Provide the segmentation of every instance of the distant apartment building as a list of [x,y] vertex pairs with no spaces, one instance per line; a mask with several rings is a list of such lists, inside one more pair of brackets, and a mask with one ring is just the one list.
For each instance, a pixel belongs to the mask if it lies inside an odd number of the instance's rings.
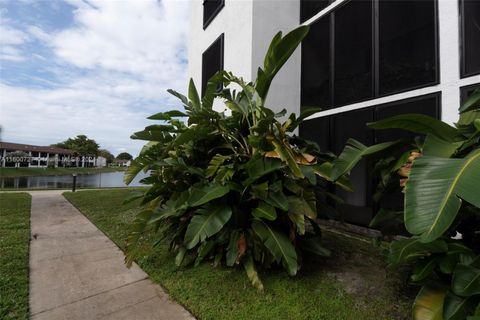
[[131,160],[121,159],[115,159],[114,158],[112,166],[123,167],[129,167],[131,164]]
[[[476,88],[480,88],[480,0],[289,0],[273,1],[251,0],[207,0],[191,2],[189,53],[189,74],[204,92],[208,78],[220,70],[227,70],[249,81],[254,80],[272,38],[280,30],[285,33],[301,25],[310,25],[310,33],[273,81],[266,105],[278,111],[285,108],[290,112],[297,112],[306,107],[322,107],[322,111],[310,117],[300,128],[299,135],[316,142],[324,150],[330,150],[338,154],[348,138],[352,137],[367,145],[395,139],[403,135],[398,130],[374,131],[366,127],[366,123],[405,113],[423,113],[453,124],[457,119],[457,110],[461,102]],[[332,189],[346,200],[342,209],[348,221],[367,225],[376,210],[372,197],[374,182],[371,177],[372,165],[365,160],[351,172],[351,179],[357,188],[354,194]],[[401,205],[402,201],[397,197],[391,204]]]
[[72,150],[65,149],[48,146],[42,146],[30,145],[6,142],[0,142],[0,147],[1,167],[30,167],[34,168],[59,167],[88,167],[105,166],[104,161],[102,157],[76,156]]

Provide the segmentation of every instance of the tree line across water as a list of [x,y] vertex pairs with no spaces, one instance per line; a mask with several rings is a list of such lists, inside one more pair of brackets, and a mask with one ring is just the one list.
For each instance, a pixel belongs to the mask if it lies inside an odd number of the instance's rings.
[[134,157],[132,155],[126,152],[121,152],[115,157],[109,150],[105,149],[101,149],[99,144],[93,139],[89,139],[86,135],[81,134],[76,136],[75,138],[69,138],[62,142],[57,143],[50,146],[60,148],[71,150],[75,153],[79,155],[86,156],[101,156],[105,158],[108,164],[112,163],[116,160],[130,160]]

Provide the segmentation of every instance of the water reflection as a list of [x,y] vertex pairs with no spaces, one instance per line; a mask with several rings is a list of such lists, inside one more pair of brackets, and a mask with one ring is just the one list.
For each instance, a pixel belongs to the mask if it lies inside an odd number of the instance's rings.
[[[0,176],[0,188],[5,189],[20,189],[24,188],[33,189],[72,189],[73,179],[72,175],[60,175],[58,176],[40,176],[1,178]],[[77,174],[77,188],[97,188],[120,187],[128,186],[123,182],[124,172],[109,172],[105,173],[85,174]],[[139,181],[149,175],[141,172],[132,182],[129,186],[144,186]]]

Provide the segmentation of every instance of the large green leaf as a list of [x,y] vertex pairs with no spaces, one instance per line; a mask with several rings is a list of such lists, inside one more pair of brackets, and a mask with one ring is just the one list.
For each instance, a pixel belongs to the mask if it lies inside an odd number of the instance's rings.
[[200,103],[200,99],[196,88],[194,83],[193,79],[190,79],[190,81],[188,91],[188,96],[191,102],[193,107],[197,109],[200,109],[201,105]]
[[480,109],[480,89],[476,89],[459,109],[459,113],[463,113],[469,111],[477,109]]
[[271,135],[266,138],[274,145],[275,151],[278,155],[282,161],[286,163],[290,169],[293,175],[297,178],[304,178],[304,175],[299,166],[296,159],[293,151],[291,147],[278,139],[272,135]]
[[174,142],[175,146],[180,146],[190,142],[191,141],[196,139],[194,138],[204,137],[204,135],[208,133],[210,129],[207,127],[192,126],[190,127],[184,131],[178,134],[177,135]]
[[414,320],[443,320],[443,306],[446,293],[446,289],[436,286],[424,286],[419,292],[414,302],[412,314]]
[[277,218],[277,215],[274,207],[266,203],[262,202],[258,207],[253,209],[252,214],[255,217],[259,219],[264,219],[268,220],[273,221]]
[[421,236],[424,242],[433,241],[445,233],[453,222],[461,205],[461,198],[480,208],[480,194],[478,190],[478,181],[480,181],[480,149],[471,153],[468,157],[461,159],[430,157],[425,156],[415,160],[410,175],[406,188],[405,203],[405,226],[410,233]]
[[230,207],[226,205],[210,205],[197,210],[197,214],[191,219],[186,231],[184,240],[187,249],[191,249],[197,245],[198,243],[219,232],[228,221],[232,215],[232,211]]
[[198,187],[195,186],[190,189],[190,197],[188,200],[188,204],[193,207],[202,205],[212,200],[222,197],[230,191],[230,189],[228,186],[224,186],[216,183],[212,183],[210,184]]
[[226,258],[226,265],[229,266],[233,266],[236,262],[239,255],[238,242],[240,238],[241,234],[238,230],[235,230],[231,232],[229,242],[227,249]]
[[264,201],[271,205],[284,211],[287,211],[289,207],[289,203],[287,198],[283,192],[281,191],[269,191],[267,197]]
[[[329,181],[333,182],[332,176],[333,164],[334,163],[328,162],[324,162],[321,164],[313,165],[314,172],[318,175]],[[349,179],[344,175],[341,175],[334,183],[339,186],[343,189],[347,191],[353,192],[353,186]]]
[[126,184],[129,185],[138,174],[141,171],[145,168],[145,164],[142,161],[141,157],[138,157],[132,161],[130,165],[126,171],[123,179]]
[[395,241],[391,244],[390,248],[389,261],[391,266],[396,266],[403,263],[408,262],[421,257],[428,256],[433,253],[447,252],[448,247],[445,241],[439,239],[435,241],[428,243],[424,243],[419,239],[411,239],[404,239]]
[[316,212],[307,202],[304,198],[296,196],[291,196],[287,197],[289,205],[289,209],[288,209],[290,213],[304,215],[310,218],[311,219],[315,219],[316,217]]
[[294,224],[296,228],[296,232],[301,235],[304,235],[305,233],[305,217],[304,215],[300,213],[288,212],[288,216],[290,219]]
[[[480,110],[472,110],[460,114],[459,118],[456,124],[457,124],[457,126],[475,124],[475,121],[479,121],[480,117]],[[479,127],[475,127],[478,128],[476,129],[480,131],[480,129]]]
[[412,281],[417,282],[422,280],[430,276],[438,263],[437,259],[432,259],[428,257],[426,257],[426,258],[416,263],[416,265],[412,273],[411,277],[410,277]]
[[254,220],[252,223],[252,228],[256,235],[260,238],[262,242],[265,246],[270,252],[273,256],[277,262],[281,262],[290,275],[294,275],[298,272],[297,256],[295,248],[287,237],[279,231],[276,230],[271,226],[262,221],[258,220]]
[[285,167],[284,163],[278,159],[274,158],[268,158],[260,157],[262,158],[254,159],[250,160],[245,166],[246,170],[247,170],[248,178],[245,180],[244,185],[247,186],[251,184],[262,177],[281,168]]
[[444,305],[444,316],[445,320],[462,320],[466,319],[468,315],[471,315],[474,311],[479,299],[475,297],[466,298],[458,296],[450,292],[448,292],[445,298]]
[[381,143],[368,147],[364,145],[358,141],[354,139],[348,139],[347,143],[344,149],[340,155],[333,162],[333,166],[332,170],[331,179],[335,181],[345,174],[351,171],[354,166],[364,157],[384,150],[389,148],[398,143],[398,141]]
[[168,89],[167,92],[171,94],[181,100],[184,106],[188,109],[192,106],[191,105],[186,97],[178,92],[172,89]]
[[264,65],[264,69],[259,68],[258,70],[255,88],[262,100],[266,99],[271,83],[277,73],[293,53],[304,38],[308,34],[309,26],[301,26],[286,34],[282,39],[282,33],[280,32],[274,37],[266,54]]
[[443,140],[434,135],[427,134],[423,147],[423,156],[446,157],[451,157],[455,153],[458,148],[460,148],[464,141],[455,142],[451,142]]
[[435,118],[422,114],[403,114],[375,122],[366,124],[369,127],[375,129],[402,129],[422,134],[432,134],[443,140],[452,141],[458,139],[459,135],[457,129]]
[[466,265],[458,264],[454,271],[452,279],[452,288],[453,292],[457,295],[466,297],[469,296],[480,294],[480,269],[474,266],[470,265]]
[[177,217],[181,215],[185,212],[188,207],[187,200],[189,196],[187,192],[183,192],[181,193],[172,195],[166,202],[159,207],[154,210],[154,214],[150,217],[149,223],[154,223],[161,220],[171,217]]
[[[131,139],[139,140],[152,141],[164,142],[166,139],[166,135],[168,135],[168,132],[166,134],[167,128],[165,127],[155,127],[149,126],[151,127],[146,127],[145,130],[137,132],[130,136]],[[170,126],[170,130],[173,130],[173,127]]]
[[264,289],[263,284],[260,279],[257,271],[254,264],[253,259],[251,255],[248,255],[243,261],[243,265],[247,274],[247,275],[250,280],[252,284],[259,292],[263,292]]
[[216,173],[219,168],[226,160],[230,158],[230,156],[220,155],[222,154],[216,154],[210,161],[210,162],[206,171],[206,177],[211,177]]
[[301,171],[305,177],[312,185],[316,185],[317,183],[317,177],[315,171],[312,166],[313,165],[299,165],[299,167]]
[[165,112],[160,112],[148,117],[147,119],[154,120],[169,120],[173,118],[174,117],[184,117],[188,116],[184,113],[180,111],[176,110],[173,110]]
[[214,248],[216,243],[215,240],[208,240],[203,242],[202,242],[197,251],[197,256],[195,260],[194,266],[198,266],[211,252]]
[[213,76],[208,80],[204,95],[202,99],[202,107],[205,109],[212,109],[213,103],[216,96],[216,94],[223,80],[223,75],[224,71],[219,71]]
[[302,110],[299,117],[297,119],[293,113],[290,117],[290,122],[288,126],[286,131],[288,132],[292,132],[302,123],[304,119],[312,115],[321,111],[323,109],[319,108],[308,108]]
[[372,228],[378,227],[383,225],[392,224],[402,223],[403,225],[403,211],[392,210],[381,208],[369,223],[369,227]]
[[187,251],[187,250],[184,246],[180,247],[178,252],[175,258],[175,265],[178,267],[180,267],[183,261],[184,261],[185,255]]

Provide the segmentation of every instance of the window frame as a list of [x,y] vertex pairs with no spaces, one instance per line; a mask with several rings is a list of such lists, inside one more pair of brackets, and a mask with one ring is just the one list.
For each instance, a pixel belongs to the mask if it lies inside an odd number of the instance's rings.
[[[330,103],[328,110],[377,99],[433,86],[440,84],[440,63],[439,18],[439,12],[438,1],[433,0],[434,6],[434,42],[435,78],[433,82],[423,84],[382,94],[380,94],[379,75],[380,54],[379,11],[379,2],[383,0],[372,0],[372,22],[372,97],[365,99],[356,99],[351,101],[346,104],[336,104],[334,98],[335,90],[334,86],[335,68],[335,13],[353,0],[348,0],[341,3],[331,11],[313,21],[308,25],[311,25],[322,19],[329,19],[330,33],[329,46],[330,44],[330,58],[329,56],[330,70],[329,78],[330,86],[329,99]],[[300,89],[301,101],[303,96],[302,92],[303,84],[300,79]],[[301,71],[305,62],[301,58]],[[331,1],[330,4],[331,5],[336,1]],[[300,24],[305,23],[300,21]]]
[[462,79],[478,75],[480,75],[480,71],[476,72],[466,73],[466,64],[465,47],[466,49],[465,42],[465,0],[458,0],[459,16],[459,40],[460,44],[459,49],[460,78]]
[[[380,120],[377,116],[379,109],[393,107],[404,104],[434,98],[436,99],[436,105],[434,111],[437,114],[435,118],[440,119],[442,114],[442,91],[439,90],[434,92],[408,98],[373,105],[363,108],[348,111],[344,111],[329,115],[318,117],[308,120],[301,124],[299,128],[299,136],[302,137],[308,136],[307,139],[314,141],[311,137],[316,134],[308,134],[304,126],[309,121],[325,121],[328,126],[327,130],[329,134],[326,145],[328,146],[328,150],[322,150],[322,152],[330,151],[335,152],[334,142],[335,138],[335,122],[345,114],[349,114],[353,112],[371,112],[373,115],[373,122]],[[379,205],[373,201],[372,194],[369,193],[375,188],[376,182],[371,179],[367,179],[364,184],[355,186],[359,190],[366,190],[365,201],[367,210],[371,210],[371,217],[373,218],[379,210]],[[375,132],[375,130],[369,129],[366,133],[367,138],[375,144],[378,143],[378,138]],[[368,226],[368,222],[356,222],[352,220],[347,221],[360,225]],[[333,185],[329,185],[327,189],[331,192],[335,192]],[[366,163],[366,170],[372,170],[371,164]],[[371,172],[372,171],[367,171],[367,177]],[[346,207],[351,204],[345,203]],[[405,112],[401,112],[398,114],[405,114]],[[366,124],[365,125],[365,129],[367,129]],[[351,218],[346,216],[349,220]]]
[[336,0],[325,0],[325,2],[328,2],[326,6],[321,9],[320,11],[316,12],[310,16],[306,19],[303,18],[302,13],[302,3],[307,2],[312,0],[299,0],[300,2],[300,7],[299,18],[300,24],[302,24],[307,21],[320,12],[326,8]]
[[205,5],[208,0],[203,0],[203,30],[205,30],[208,26],[215,18],[225,5],[225,0],[220,0],[219,3],[215,9],[207,19],[205,19]]
[[[419,85],[405,89],[401,89],[384,94],[379,94],[379,65],[380,59],[379,54],[380,50],[379,41],[379,18],[375,21],[376,35],[374,36],[378,37],[374,42],[376,56],[375,57],[375,75],[376,79],[375,84],[375,91],[374,98],[379,98],[415,90],[436,85],[440,84],[440,52],[439,29],[439,17],[438,0],[434,0],[434,44],[435,48],[434,52],[435,68],[435,80],[432,82],[427,84]],[[376,3],[374,6],[376,10],[373,15],[379,17],[380,12],[379,9],[379,1],[383,0],[372,0]]]
[[[371,97],[367,98],[363,98],[355,99],[351,101],[346,104],[337,104],[335,100],[335,58],[336,54],[335,50],[336,40],[335,34],[336,30],[336,12],[353,1],[357,1],[355,0],[348,0],[339,7],[333,11],[329,13],[330,17],[330,56],[329,60],[331,64],[330,75],[330,85],[331,95],[330,99],[331,105],[330,109],[333,109],[348,105],[370,100],[377,98],[375,89],[376,87],[376,66],[375,55],[377,44],[374,42],[376,41],[375,34],[376,24],[375,9],[377,0],[367,0],[372,2],[371,5],[372,9],[371,22],[371,48],[372,52],[371,67],[371,85],[370,89]],[[356,0],[358,1],[363,1],[361,0]]]

